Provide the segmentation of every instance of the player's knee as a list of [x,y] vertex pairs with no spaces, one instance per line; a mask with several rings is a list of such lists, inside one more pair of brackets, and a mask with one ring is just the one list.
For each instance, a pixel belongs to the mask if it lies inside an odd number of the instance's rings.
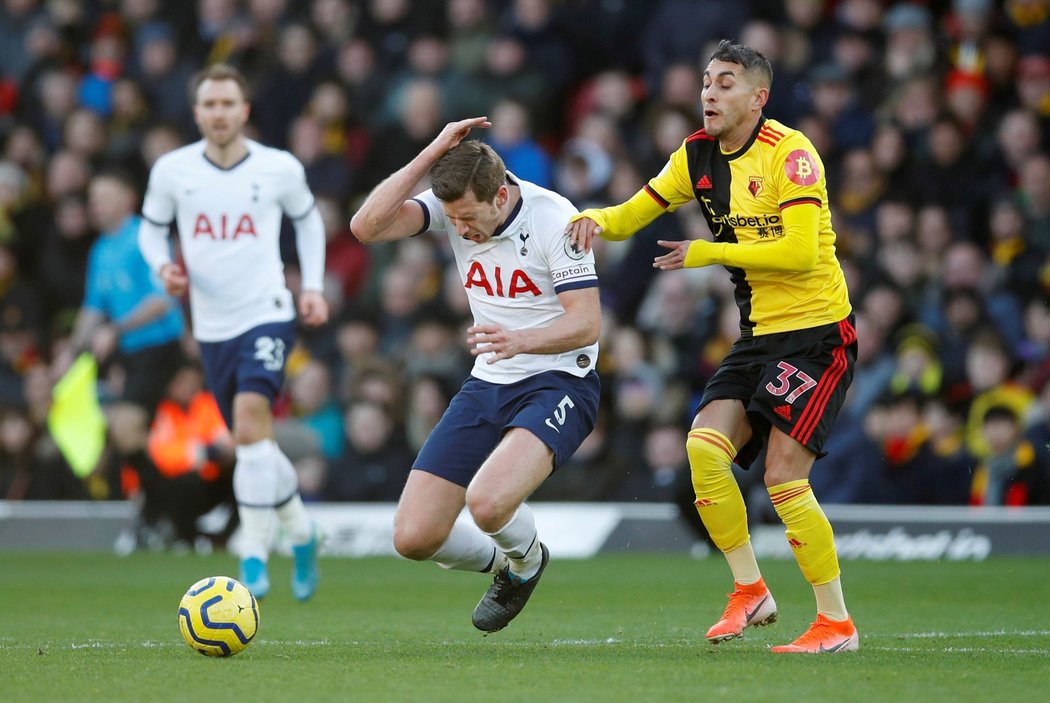
[[394,546],[396,551],[405,558],[417,561],[429,560],[441,547],[448,535],[436,535],[425,532],[415,525],[403,525],[395,524],[394,535]]
[[498,531],[506,525],[512,518],[518,505],[511,505],[495,496],[472,491],[468,489],[466,497],[466,505],[476,525],[483,531],[487,533],[493,533]]
[[234,400],[233,417],[234,426],[232,432],[236,444],[252,444],[272,436],[273,428],[273,418],[268,399],[264,395],[253,393],[238,393]]
[[695,492],[699,496],[712,481],[722,481],[726,473],[731,471],[732,456],[728,447],[728,440],[722,442],[719,438],[725,439],[722,435],[704,435],[702,430],[698,433],[691,433],[686,442],[686,448],[689,459],[692,481]]

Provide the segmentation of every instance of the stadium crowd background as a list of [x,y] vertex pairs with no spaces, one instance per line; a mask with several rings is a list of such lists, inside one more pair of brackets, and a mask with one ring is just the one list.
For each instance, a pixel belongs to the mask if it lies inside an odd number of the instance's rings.
[[[178,3],[157,0],[3,0],[0,23],[0,499],[122,497],[132,488],[110,461],[85,480],[74,477],[48,436],[46,421],[53,385],[70,363],[68,333],[83,296],[87,252],[95,236],[85,206],[85,187],[99,169],[119,167],[144,182],[158,155],[197,138],[187,86],[195,70],[221,60],[242,68],[252,83],[252,135],[301,159],[327,226],[331,325],[305,336],[289,362],[287,392],[279,403],[279,439],[297,463],[305,499],[395,500],[416,451],[471,367],[463,337],[467,304],[441,236],[364,248],[346,224],[364,194],[417,153],[451,119],[488,114],[495,126],[484,135],[518,176],[558,190],[581,208],[624,201],[654,174],[686,136],[697,129],[701,73],[714,42],[728,36],[769,56],[776,74],[766,115],[805,131],[824,160],[840,254],[856,311],[861,351],[850,396],[811,480],[823,503],[1050,503],[1050,1],[696,0],[206,0]],[[705,382],[736,337],[738,318],[727,276],[720,268],[654,273],[655,240],[707,236],[698,208],[685,207],[622,244],[596,244],[605,314],[600,367],[605,393],[599,426],[569,464],[544,485],[536,499],[664,501],[690,491],[684,434]],[[102,398],[120,394],[120,359],[102,363]],[[757,469],[741,476],[756,507],[767,497]],[[285,228],[289,283],[297,283],[291,228]]]

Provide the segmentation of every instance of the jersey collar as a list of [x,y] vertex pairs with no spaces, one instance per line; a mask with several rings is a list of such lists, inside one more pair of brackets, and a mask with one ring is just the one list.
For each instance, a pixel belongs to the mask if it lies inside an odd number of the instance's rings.
[[723,155],[727,162],[733,160],[743,155],[752,145],[755,141],[760,130],[766,120],[765,116],[760,116],[760,118],[748,140],[746,141],[744,145],[734,152]]
[[227,167],[224,167],[216,163],[209,158],[206,152],[206,141],[201,140],[204,145],[205,149],[202,149],[201,155],[206,162],[213,167],[221,171],[231,171],[235,169],[245,162],[252,154],[252,147],[250,141],[247,141],[247,147],[245,155],[241,159]]
[[517,202],[507,218],[493,233],[492,239],[496,239],[501,237],[508,231],[509,231],[521,212],[524,200],[524,196],[520,184],[509,171],[506,179],[509,184],[518,186],[519,190],[519,197]]

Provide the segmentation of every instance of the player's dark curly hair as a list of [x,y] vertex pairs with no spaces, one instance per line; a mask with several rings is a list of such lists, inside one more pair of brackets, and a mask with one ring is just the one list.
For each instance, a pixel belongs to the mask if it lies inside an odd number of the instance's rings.
[[461,199],[468,191],[473,193],[478,202],[492,202],[500,186],[506,182],[506,167],[502,160],[490,146],[479,141],[470,140],[462,142],[451,149],[437,161],[431,171],[431,186],[435,196],[445,203]]
[[722,39],[709,60],[735,63],[744,67],[745,71],[752,74],[757,73],[767,88],[772,85],[773,75],[771,64],[763,54],[750,47],[734,43],[727,39]]

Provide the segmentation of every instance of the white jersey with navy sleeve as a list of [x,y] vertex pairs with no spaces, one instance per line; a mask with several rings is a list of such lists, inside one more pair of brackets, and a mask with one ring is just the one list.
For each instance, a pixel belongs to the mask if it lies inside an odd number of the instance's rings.
[[[510,330],[544,327],[566,313],[557,295],[561,292],[598,285],[593,253],[576,251],[564,231],[569,218],[578,211],[567,199],[553,192],[510,175],[511,180],[520,187],[521,198],[515,209],[490,241],[481,244],[458,237],[439,200],[430,189],[413,198],[423,206],[426,222],[423,230],[444,230],[449,238],[469,301],[475,324],[496,324]],[[545,371],[561,371],[582,377],[595,368],[599,346],[595,344],[557,354],[523,354],[489,363],[490,354],[479,354],[471,374],[482,380],[499,384],[512,383]]]
[[248,153],[243,160],[228,168],[218,167],[205,156],[205,141],[196,142],[162,156],[152,168],[142,210],[143,216],[153,224],[165,226],[176,220],[190,284],[190,308],[195,338],[208,342],[228,340],[258,325],[295,319],[292,294],[287,290],[279,247],[282,212],[294,221],[313,212],[314,198],[306,183],[303,166],[290,153],[247,140]]

